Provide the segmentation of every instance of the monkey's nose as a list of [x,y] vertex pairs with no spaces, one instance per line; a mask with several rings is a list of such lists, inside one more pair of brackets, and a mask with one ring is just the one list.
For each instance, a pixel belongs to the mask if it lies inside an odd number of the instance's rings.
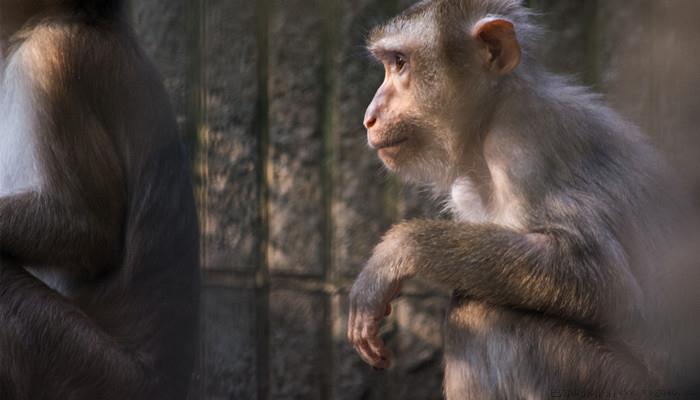
[[375,116],[371,115],[367,117],[366,116],[364,123],[364,127],[365,125],[366,129],[370,129],[376,124],[377,120],[377,119]]

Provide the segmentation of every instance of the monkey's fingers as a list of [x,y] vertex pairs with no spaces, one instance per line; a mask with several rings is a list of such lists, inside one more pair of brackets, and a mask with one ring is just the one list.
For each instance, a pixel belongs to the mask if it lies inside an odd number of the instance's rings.
[[360,326],[354,326],[352,330],[353,340],[351,343],[356,351],[360,356],[366,364],[374,365],[376,361],[372,351],[367,341],[363,340]]
[[348,324],[348,340],[363,360],[372,366],[373,362],[372,351],[363,339],[363,330],[362,317],[356,312],[354,307],[351,307]]
[[383,341],[379,338],[378,321],[370,317],[362,318],[363,325],[359,335],[358,346],[369,359],[369,363],[376,368],[388,368],[390,356],[386,349]]
[[364,362],[376,368],[379,361],[373,353],[368,344],[367,341],[362,340],[358,340],[356,344],[354,345],[355,349],[358,353]]
[[368,340],[360,340],[355,347],[356,350],[363,360],[368,364],[373,367],[377,369],[386,369],[390,367],[389,355],[383,350],[380,351],[385,354],[384,356],[378,355],[376,350],[373,349],[372,346]]
[[391,355],[385,345],[384,341],[378,336],[367,338],[367,342],[375,357],[376,364],[373,364],[374,367],[382,369],[388,369],[391,365]]
[[348,325],[348,339],[361,358],[367,363],[371,365],[373,364],[373,359],[372,352],[367,343],[363,339],[363,334],[364,326],[362,323],[362,317],[353,309],[351,309]]

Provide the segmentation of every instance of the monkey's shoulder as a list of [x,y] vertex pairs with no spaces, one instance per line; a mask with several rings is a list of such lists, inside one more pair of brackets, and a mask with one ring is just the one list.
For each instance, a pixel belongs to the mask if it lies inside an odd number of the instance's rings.
[[59,79],[74,79],[83,82],[91,82],[101,74],[118,72],[139,71],[141,68],[131,68],[142,56],[140,49],[125,27],[117,23],[95,26],[78,17],[58,15],[37,20],[12,37],[11,57],[31,72],[37,79],[47,83]]

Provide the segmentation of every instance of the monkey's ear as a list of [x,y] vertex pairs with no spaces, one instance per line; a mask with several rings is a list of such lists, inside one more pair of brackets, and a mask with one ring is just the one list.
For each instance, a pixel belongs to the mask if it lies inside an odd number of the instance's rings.
[[472,31],[473,36],[480,46],[480,54],[488,70],[502,75],[510,73],[519,65],[521,57],[521,51],[519,43],[516,36],[514,25],[508,20],[495,18],[485,18],[476,23]]

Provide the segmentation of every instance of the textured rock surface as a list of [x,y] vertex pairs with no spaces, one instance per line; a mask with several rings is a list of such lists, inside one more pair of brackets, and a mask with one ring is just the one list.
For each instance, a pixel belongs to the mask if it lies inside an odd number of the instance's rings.
[[203,187],[203,208],[202,212],[204,263],[205,269],[255,270],[258,265],[260,240],[262,231],[259,226],[260,214],[260,187],[261,177],[259,153],[260,134],[257,123],[258,87],[258,46],[256,38],[257,26],[255,1],[203,0],[202,9],[200,48],[201,62],[199,69],[201,84],[201,114],[200,139],[202,143],[202,159],[199,166],[206,181]]
[[652,8],[654,26],[651,45],[654,56],[650,81],[653,86],[654,102],[651,130],[658,145],[671,155],[671,160],[688,184],[694,187],[695,192],[700,196],[700,137],[698,133],[700,125],[700,75],[697,70],[700,63],[700,31],[697,27],[697,18],[700,13],[700,2],[693,0],[676,0],[663,2],[653,1]]
[[193,116],[189,114],[188,104],[188,81],[192,55],[188,46],[191,35],[192,17],[188,15],[187,0],[154,0],[150,1],[131,1],[131,17],[134,29],[139,38],[140,43],[154,62],[161,74],[166,88],[170,94],[181,132],[185,135],[187,126]]
[[209,287],[203,292],[202,301],[203,314],[202,319],[203,330],[202,334],[201,379],[201,398],[215,400],[238,399],[254,399],[257,395],[256,360],[256,308],[255,291],[249,290]]
[[626,117],[643,128],[666,153],[684,178],[699,191],[700,173],[699,162],[700,141],[697,137],[697,128],[700,123],[699,105],[700,81],[697,66],[700,59],[700,32],[697,28],[696,18],[700,10],[700,3],[693,0],[660,1],[648,0],[635,0],[627,7],[616,7],[612,4],[604,3],[599,6],[597,21],[601,33],[598,37],[601,87],[605,90],[612,105]]
[[327,398],[328,366],[325,362],[328,354],[325,337],[326,315],[324,300],[321,295],[294,290],[280,288],[272,291],[270,298],[270,398],[282,400],[294,399],[319,400]]
[[594,58],[589,57],[593,44],[594,28],[593,24],[596,14],[596,1],[529,0],[530,5],[537,14],[539,19],[547,28],[545,35],[546,40],[542,44],[542,48],[545,65],[552,71],[572,75],[580,81],[588,84],[595,83],[595,74]]
[[599,2],[595,22],[598,33],[595,38],[595,47],[598,51],[596,69],[600,85],[612,106],[649,133],[652,124],[653,88],[650,78],[653,59],[653,53],[650,47],[652,32],[650,28],[651,18],[651,5],[655,0],[630,0],[624,8],[609,2]]
[[324,30],[321,0],[273,0],[271,4],[269,39],[269,94],[270,146],[269,174],[270,180],[270,224],[269,228],[270,240],[268,252],[270,270],[276,273],[290,273],[306,275],[323,275],[323,257],[325,204],[323,191],[324,143],[323,139],[325,74],[323,66],[324,58]]
[[375,152],[368,148],[366,132],[362,124],[365,111],[382,79],[382,66],[373,62],[364,48],[364,38],[368,32],[368,27],[382,20],[390,12],[377,1],[362,0],[350,2],[340,1],[336,10],[337,26],[337,48],[333,60],[334,97],[333,102],[334,177],[332,185],[334,190],[333,213],[334,239],[333,251],[335,272],[341,277],[354,277],[362,267],[387,225],[387,215],[392,205],[387,203],[388,190],[387,177]]

